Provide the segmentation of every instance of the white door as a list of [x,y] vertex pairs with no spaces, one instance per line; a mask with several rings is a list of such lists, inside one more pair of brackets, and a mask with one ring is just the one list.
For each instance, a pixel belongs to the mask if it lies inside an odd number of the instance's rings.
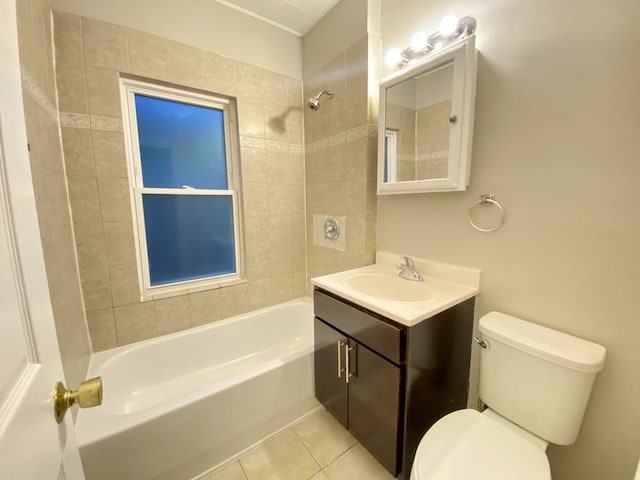
[[15,0],[0,0],[0,477],[4,479],[35,480],[63,479],[80,480],[84,478],[78,452],[71,415],[67,414],[64,423],[58,424],[54,419],[52,394],[55,381],[64,380],[46,277],[32,187],[23,110],[17,40]]

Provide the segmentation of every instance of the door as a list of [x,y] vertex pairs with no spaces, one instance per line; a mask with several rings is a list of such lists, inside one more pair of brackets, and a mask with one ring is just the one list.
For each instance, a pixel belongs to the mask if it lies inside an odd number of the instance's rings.
[[399,424],[402,417],[401,406],[401,368],[397,366],[355,341],[351,338],[350,359],[350,371],[348,417],[349,430],[372,455],[390,472],[395,476],[398,472],[399,448]]
[[63,423],[59,424],[54,420],[52,395],[54,383],[64,379],[44,266],[31,179],[24,118],[17,39],[15,1],[11,0],[0,0],[0,468],[2,479],[41,480],[58,479],[81,480],[83,476],[71,415],[67,415]]
[[344,352],[348,345],[348,338],[315,316],[314,321],[314,357],[315,389],[316,397],[339,422],[346,428],[348,427],[347,421],[348,407],[348,386],[345,380],[346,369]]

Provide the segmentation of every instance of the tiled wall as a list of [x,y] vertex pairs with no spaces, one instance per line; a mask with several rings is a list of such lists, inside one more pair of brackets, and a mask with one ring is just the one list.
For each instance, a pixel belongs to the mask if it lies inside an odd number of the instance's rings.
[[[301,81],[166,39],[105,22],[54,11],[58,88],[60,103],[63,141],[74,227],[88,324],[93,346],[96,351],[195,326],[306,294],[305,256],[304,176]],[[118,83],[119,73],[126,73],[232,96],[238,99],[247,273],[248,283],[224,288],[140,303],[137,275]]]
[[396,146],[396,181],[410,181],[416,179],[416,146],[415,142],[416,122],[415,110],[411,108],[391,103],[387,103],[385,107],[385,122],[388,128],[397,131]]
[[17,0],[18,31],[23,90],[23,97],[33,183],[44,257],[58,341],[67,383],[73,387],[84,379],[88,364],[90,350],[78,274],[62,153],[59,134],[54,75],[50,8],[47,0]]
[[[304,78],[305,99],[321,90],[330,89],[335,93],[332,99],[322,96],[319,110],[304,109],[305,151],[308,275],[312,277],[373,263],[375,259],[376,186],[377,126],[377,103],[376,62],[379,57],[379,39],[369,34],[342,52],[316,72]],[[312,231],[313,215],[346,216],[346,252],[313,244]]]
[[444,101],[418,110],[395,104],[386,104],[386,126],[397,131],[396,158],[397,167],[396,176],[397,181],[406,181],[437,178],[446,178],[447,172],[450,127],[449,120],[451,101]]

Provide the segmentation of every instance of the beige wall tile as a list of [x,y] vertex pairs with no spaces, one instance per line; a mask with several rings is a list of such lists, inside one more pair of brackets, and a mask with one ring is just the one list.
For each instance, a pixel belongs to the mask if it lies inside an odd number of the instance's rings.
[[93,266],[89,268],[80,270],[80,275],[85,306],[87,312],[91,311],[104,309],[112,307],[111,293],[109,279],[109,273],[106,266]]
[[366,80],[359,83],[348,84],[347,97],[348,99],[345,111],[345,128],[352,128],[367,123],[368,119],[368,110],[369,102],[367,81]]
[[94,178],[86,177],[69,177],[68,181],[69,197],[72,210],[73,224],[102,222],[98,192],[97,183]]
[[108,265],[130,264],[136,262],[136,256],[133,232],[133,225],[129,222],[107,222],[103,224],[106,253],[106,260]]
[[247,312],[249,310],[248,293],[248,284],[243,284],[220,288],[220,308],[222,318],[226,318]]
[[82,43],[82,26],[81,17],[74,15],[57,11],[53,11],[55,39],[55,52],[57,65],[80,65],[84,63]]
[[85,64],[91,66],[122,72],[128,71],[128,61],[125,28],[117,25],[84,17],[82,19],[82,36]]
[[110,132],[106,131],[92,130],[92,134],[94,153],[94,159],[97,177],[106,177],[127,178],[128,174],[125,154],[124,139],[123,133],[119,132]]
[[156,335],[164,335],[189,328],[191,325],[189,314],[189,300],[188,295],[185,295],[153,301],[156,326]]
[[85,77],[85,70],[83,64],[59,64],[56,69],[56,74],[58,98],[59,107],[60,111],[79,113],[89,113]]
[[264,74],[264,70],[259,67],[247,64],[239,61],[236,66],[236,77],[238,80],[237,88],[238,98],[261,102],[265,98],[266,88]]
[[271,283],[271,277],[249,282],[248,290],[249,302],[249,309],[254,310],[266,307],[273,304],[272,300]]
[[155,336],[155,329],[154,306],[152,302],[121,306],[114,308],[114,313],[117,333],[118,345],[124,345],[149,338]]
[[109,266],[109,277],[112,299],[114,307],[138,303],[140,302],[140,295],[137,265],[134,263],[130,264],[113,265]]
[[168,65],[168,43],[166,39],[157,36],[131,29],[127,29],[127,37],[129,58],[130,72],[134,74],[157,79],[164,80],[168,79],[169,70]]
[[89,112],[93,115],[121,118],[120,94],[118,81],[119,76],[117,71],[90,66],[86,66],[85,72]]
[[293,287],[293,276],[291,274],[284,276],[278,276],[274,275],[271,282],[272,288],[272,300],[274,304],[284,302],[290,300],[294,298]]
[[306,270],[301,272],[294,272],[292,277],[293,283],[293,298],[297,298],[304,297],[309,295],[310,284],[307,279]]
[[259,248],[246,251],[247,277],[248,281],[254,281],[271,277],[271,271],[270,248]]
[[113,309],[109,309],[99,310],[87,312],[87,322],[91,339],[91,344],[94,352],[106,350],[117,346],[117,339]]
[[346,218],[346,251],[360,254],[365,254],[365,216],[351,216]]
[[270,217],[265,215],[261,216],[246,216],[244,220],[245,224],[245,229],[246,249],[249,250],[269,247],[270,243]]
[[239,134],[241,135],[259,138],[265,138],[265,118],[264,105],[260,102],[248,100],[242,97],[240,97],[238,101],[238,112]]
[[284,244],[282,245],[273,245],[270,252],[271,272],[272,276],[290,276],[293,270],[292,265],[292,261],[290,249],[288,245]]
[[261,149],[245,148],[241,148],[242,179],[243,183],[257,183],[266,184],[268,180],[268,175],[269,171],[267,162],[266,151]]
[[367,178],[367,150],[368,142],[366,137],[346,143],[345,178],[350,179]]
[[292,242],[292,236],[293,232],[292,228],[291,215],[276,215],[270,217],[270,236],[272,245],[290,245]]
[[269,215],[269,186],[265,184],[245,184],[243,187],[244,211],[247,217],[258,216],[264,216]]
[[289,155],[288,151],[283,152],[277,151],[268,151],[266,153],[266,160],[268,168],[268,182],[271,184],[290,184],[290,172]]
[[238,81],[236,73],[237,65],[237,61],[208,52],[204,52],[205,88],[213,92],[233,96],[237,96],[237,87]]
[[191,326],[194,327],[202,325],[222,319],[221,307],[220,290],[218,289],[188,294],[189,302],[190,316]]
[[369,37],[365,36],[346,50],[346,66],[347,70],[346,74],[347,80],[347,84],[353,83],[357,84],[367,81],[369,70],[368,66],[369,62]]
[[349,180],[345,181],[345,189],[346,199],[344,212],[348,216],[362,216],[365,214],[366,202],[366,179],[362,178],[363,179]]
[[289,179],[291,184],[304,184],[305,179],[304,164],[304,155],[301,153],[289,153],[289,172],[290,176]]
[[102,217],[104,222],[131,222],[131,207],[129,195],[129,185],[127,179],[111,178],[98,178],[98,186],[101,205]]
[[284,101],[283,103],[266,104],[264,108],[265,122],[265,138],[284,142],[288,141],[289,137],[287,128],[288,126],[286,120],[291,110]]
[[205,84],[204,79],[204,52],[194,47],[172,41],[168,41],[168,55],[169,77],[172,82],[182,85],[198,88],[204,88]]
[[97,266],[106,266],[106,252],[103,231],[103,224],[98,222],[76,224],[74,228],[75,234],[77,255],[80,268],[85,270]]
[[61,127],[61,131],[67,177],[80,176],[86,176],[91,177],[95,176],[95,168],[93,158],[93,148],[92,144],[91,131],[87,129],[65,127]]

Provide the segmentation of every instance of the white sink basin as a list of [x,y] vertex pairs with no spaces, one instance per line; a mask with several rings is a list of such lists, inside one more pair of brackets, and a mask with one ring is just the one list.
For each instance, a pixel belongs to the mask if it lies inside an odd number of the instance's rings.
[[417,271],[424,277],[424,281],[411,281],[399,277],[396,266],[403,256],[389,252],[379,251],[376,254],[376,264],[317,277],[311,279],[312,284],[317,288],[334,294],[340,297],[409,327],[414,325],[472,297],[479,293],[480,271],[476,269],[441,263],[414,257]]
[[401,278],[396,274],[366,272],[353,274],[346,278],[346,283],[352,288],[366,295],[387,300],[403,302],[419,302],[427,300],[432,297],[432,292],[424,284],[424,282],[407,280]]

